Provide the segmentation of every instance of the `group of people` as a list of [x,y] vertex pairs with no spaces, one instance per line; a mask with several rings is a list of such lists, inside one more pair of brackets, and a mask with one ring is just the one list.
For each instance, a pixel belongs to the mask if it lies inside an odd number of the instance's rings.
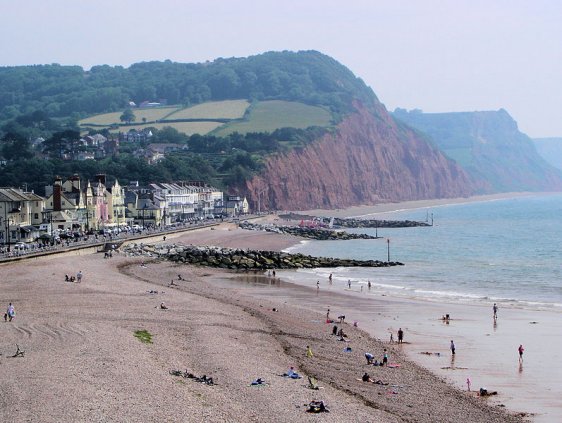
[[65,274],[65,282],[76,282],[80,283],[82,280],[83,274],[81,270],[77,273],[76,277],[72,276],[69,277],[68,274]]

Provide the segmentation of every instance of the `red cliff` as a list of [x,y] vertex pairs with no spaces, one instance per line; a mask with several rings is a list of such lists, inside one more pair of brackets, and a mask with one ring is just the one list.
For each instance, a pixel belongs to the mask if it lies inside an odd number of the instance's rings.
[[268,158],[261,173],[246,183],[244,191],[255,210],[287,209],[298,210],[318,208],[331,209],[398,201],[460,197],[472,195],[478,189],[483,190],[461,168],[409,128],[397,124],[389,115],[384,107],[379,104],[374,114],[357,104],[356,112],[344,119],[334,132],[326,135],[304,148]]

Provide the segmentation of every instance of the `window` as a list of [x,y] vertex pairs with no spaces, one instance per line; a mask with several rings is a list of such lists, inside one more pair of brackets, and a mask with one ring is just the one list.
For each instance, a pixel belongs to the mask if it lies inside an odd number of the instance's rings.
[[38,219],[38,213],[35,213],[34,215],[34,219]]

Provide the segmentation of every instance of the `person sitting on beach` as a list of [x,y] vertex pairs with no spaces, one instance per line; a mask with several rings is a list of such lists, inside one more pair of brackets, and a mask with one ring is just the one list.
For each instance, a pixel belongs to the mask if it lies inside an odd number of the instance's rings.
[[340,324],[343,324],[345,320],[345,315],[342,315],[338,316],[338,317]]
[[67,275],[69,274],[65,274],[65,282],[69,282],[70,280],[69,276]]
[[366,352],[365,355],[366,361],[367,359],[367,364],[369,364],[369,365],[373,363],[374,356],[372,356],[374,355],[368,352]]
[[344,333],[343,328],[340,328],[338,334],[338,336],[343,338],[348,336]]
[[372,381],[368,373],[366,371],[362,377],[362,381],[365,382],[372,382]]
[[160,305],[160,308],[163,309],[168,309],[168,308],[163,301]]
[[291,366],[287,373],[282,376],[285,376],[294,379],[300,379],[301,377],[296,371],[295,373],[294,367]]

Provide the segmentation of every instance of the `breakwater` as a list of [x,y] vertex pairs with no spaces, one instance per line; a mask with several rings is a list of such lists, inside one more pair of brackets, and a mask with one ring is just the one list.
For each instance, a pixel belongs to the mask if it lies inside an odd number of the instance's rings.
[[340,240],[363,239],[378,239],[379,237],[363,234],[355,234],[342,231],[338,231],[330,229],[301,226],[281,226],[269,224],[258,224],[247,222],[240,222],[239,227],[243,229],[250,230],[263,231],[286,234],[316,240]]
[[423,227],[432,226],[431,223],[421,221],[401,220],[383,220],[371,219],[341,218],[323,217],[290,213],[288,214],[278,216],[283,219],[307,221],[327,225],[330,221],[333,227],[352,228],[393,228],[416,227]]
[[143,256],[168,260],[174,262],[237,270],[295,269],[304,268],[333,267],[386,267],[404,265],[399,262],[385,262],[377,260],[360,260],[310,256],[301,254],[292,254],[283,252],[273,251],[232,249],[228,248],[207,246],[159,245],[130,244],[123,248],[123,252],[130,256]]

